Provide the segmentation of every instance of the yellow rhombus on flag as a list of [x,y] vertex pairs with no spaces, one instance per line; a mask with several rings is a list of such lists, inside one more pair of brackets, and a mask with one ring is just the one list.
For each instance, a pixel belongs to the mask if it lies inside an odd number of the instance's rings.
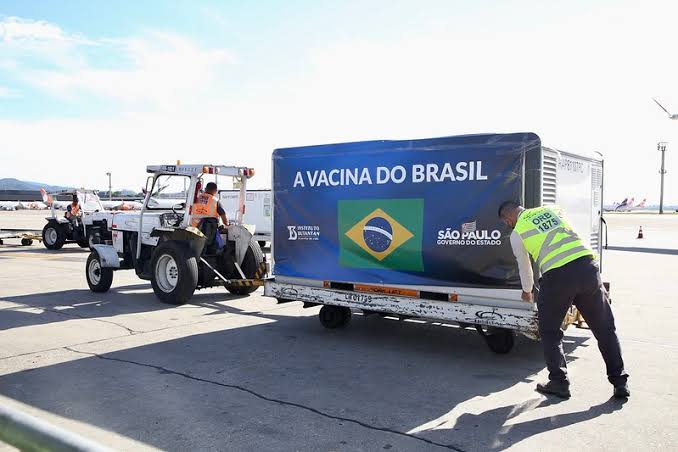
[[[362,249],[378,260],[381,261],[414,236],[413,234],[380,208],[377,208],[372,212],[361,220],[345,233],[346,235]],[[371,249],[365,241],[363,232],[367,223],[372,219],[379,217],[387,220],[392,229],[392,242],[386,250],[379,252]]]

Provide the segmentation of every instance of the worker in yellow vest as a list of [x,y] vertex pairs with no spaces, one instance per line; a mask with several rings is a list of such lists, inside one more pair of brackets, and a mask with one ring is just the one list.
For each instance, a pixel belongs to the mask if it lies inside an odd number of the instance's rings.
[[542,207],[526,209],[514,201],[505,201],[499,208],[498,214],[504,223],[513,229],[510,239],[512,249],[517,260],[522,288],[522,299],[531,303],[534,280],[530,258],[535,262],[541,274],[537,304],[539,321],[539,328],[546,364],[549,371],[549,383],[537,385],[537,391],[565,398],[570,398],[569,382],[562,342],[563,333],[561,326],[568,309],[574,304],[582,314],[596,339],[607,368],[608,379],[614,387],[613,396],[617,398],[628,398],[630,393],[627,383],[628,375],[625,370],[613,315],[607,292],[603,286],[594,253],[579,237],[559,210],[553,207]]
[[206,185],[204,192],[199,194],[192,208],[191,220],[194,227],[199,227],[201,221],[205,218],[213,218],[217,219],[221,218],[226,227],[229,223],[224,210],[216,197],[218,190],[217,183],[211,182]]

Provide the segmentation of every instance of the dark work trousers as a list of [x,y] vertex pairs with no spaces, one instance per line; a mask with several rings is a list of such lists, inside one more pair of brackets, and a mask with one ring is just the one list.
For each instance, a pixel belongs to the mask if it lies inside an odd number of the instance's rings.
[[608,381],[616,386],[625,384],[628,376],[624,369],[620,345],[616,332],[615,324],[607,293],[603,286],[597,265],[591,257],[582,257],[563,266],[546,272],[540,279],[540,289],[537,302],[538,306],[539,329],[550,380],[570,384],[567,375],[566,361],[562,345],[563,331],[561,327],[564,317],[573,303],[581,313],[596,339],[607,368]]

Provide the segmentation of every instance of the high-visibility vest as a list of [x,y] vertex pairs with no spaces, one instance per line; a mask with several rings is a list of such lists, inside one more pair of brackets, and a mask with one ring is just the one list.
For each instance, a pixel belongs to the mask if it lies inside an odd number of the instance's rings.
[[69,206],[71,207],[70,214],[72,216],[76,216],[78,215],[80,211],[80,207],[78,203],[74,204],[73,203]]
[[217,210],[218,203],[217,199],[212,195],[208,193],[201,193],[198,197],[197,202],[193,205],[191,217],[192,219],[192,226],[197,227],[199,226],[200,222],[203,218],[219,218],[218,209]]
[[552,269],[557,268],[584,256],[595,256],[592,250],[584,244],[578,235],[567,222],[562,214],[557,213],[556,209],[544,207],[523,210],[514,229],[522,239],[526,249],[538,266],[542,274]]

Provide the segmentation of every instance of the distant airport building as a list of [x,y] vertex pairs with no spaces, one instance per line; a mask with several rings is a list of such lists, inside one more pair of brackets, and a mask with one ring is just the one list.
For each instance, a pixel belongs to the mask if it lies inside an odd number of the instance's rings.
[[0,201],[42,201],[41,193],[37,190],[0,190]]

